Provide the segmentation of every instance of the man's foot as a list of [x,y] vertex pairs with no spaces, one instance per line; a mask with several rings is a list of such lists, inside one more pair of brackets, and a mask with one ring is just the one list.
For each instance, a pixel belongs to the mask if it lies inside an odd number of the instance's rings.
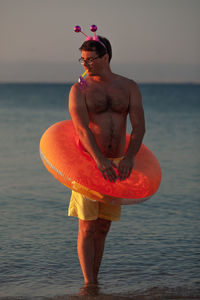
[[100,289],[98,285],[98,283],[88,283],[84,285],[80,290],[79,296],[80,295],[85,295],[94,296],[98,296],[99,292],[99,288]]

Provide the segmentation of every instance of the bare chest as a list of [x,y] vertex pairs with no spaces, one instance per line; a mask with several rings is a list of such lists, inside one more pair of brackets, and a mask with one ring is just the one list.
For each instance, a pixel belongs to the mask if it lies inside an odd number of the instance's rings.
[[129,98],[128,93],[124,90],[118,89],[120,90],[116,89],[115,90],[107,91],[101,91],[97,90],[89,91],[86,96],[86,102],[88,110],[91,113],[98,114],[103,113],[109,111],[120,113],[124,113],[128,111],[129,103]]

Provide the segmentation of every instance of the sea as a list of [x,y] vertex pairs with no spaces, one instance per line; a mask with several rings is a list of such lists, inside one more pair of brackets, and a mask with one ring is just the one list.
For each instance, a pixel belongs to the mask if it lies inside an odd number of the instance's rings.
[[[159,190],[151,199],[140,204],[123,206],[121,220],[113,223],[107,238],[99,276],[99,284],[95,288],[87,289],[84,284],[76,249],[78,222],[76,218],[66,216],[67,212],[71,191],[56,180],[45,168],[40,158],[39,151],[40,139],[45,130],[53,124],[62,120],[70,119],[68,108],[68,99],[71,83],[52,84],[30,83],[10,84],[0,84],[0,256],[0,300],[38,300],[42,299],[51,300],[85,299],[110,300],[153,300],[178,299],[185,300],[200,299],[200,84],[158,84],[138,83],[142,94],[146,121],[146,132],[143,143],[151,149],[159,160],[162,170],[162,180]],[[127,131],[131,131],[130,120],[127,121]]]

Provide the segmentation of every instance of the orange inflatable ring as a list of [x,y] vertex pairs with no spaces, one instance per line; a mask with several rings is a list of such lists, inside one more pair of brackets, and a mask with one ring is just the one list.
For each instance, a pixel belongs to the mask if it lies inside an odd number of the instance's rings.
[[[143,144],[135,157],[134,168],[129,178],[124,181],[117,180],[114,184],[104,179],[90,155],[80,146],[72,121],[61,121],[48,128],[43,135],[40,142],[40,153],[42,161],[47,169],[56,179],[69,188],[81,193],[86,196],[97,201],[121,205],[134,204],[144,201],[151,197],[157,190],[159,187],[161,179],[161,169],[158,161],[151,151]],[[127,146],[129,141],[129,136],[127,133]]]

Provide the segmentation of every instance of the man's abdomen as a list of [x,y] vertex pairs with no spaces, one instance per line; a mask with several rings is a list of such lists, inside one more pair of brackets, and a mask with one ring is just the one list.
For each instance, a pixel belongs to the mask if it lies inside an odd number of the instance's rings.
[[96,140],[97,144],[99,148],[106,157],[119,157],[124,155],[124,150],[126,138],[126,115],[118,113],[110,112],[107,112],[91,116],[90,128]]

